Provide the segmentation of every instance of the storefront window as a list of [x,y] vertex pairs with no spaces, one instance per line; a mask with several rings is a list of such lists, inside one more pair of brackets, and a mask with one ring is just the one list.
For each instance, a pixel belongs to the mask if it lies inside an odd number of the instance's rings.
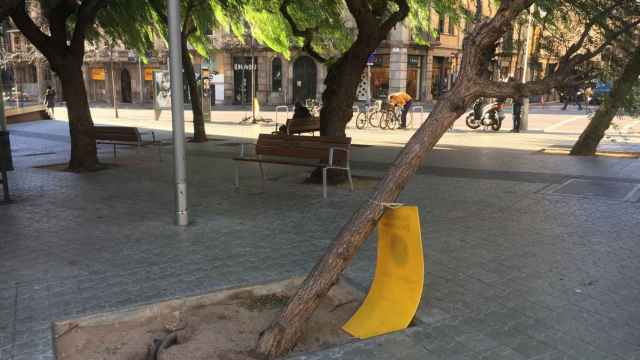
[[433,58],[432,80],[431,89],[432,94],[435,99],[439,98],[443,94],[447,91],[448,86],[447,81],[448,71],[446,59],[445,57],[437,57],[437,56]]
[[275,92],[281,92],[282,90],[282,62],[280,58],[277,57],[273,59],[272,64],[272,91]]
[[374,64],[371,68],[371,94],[372,98],[383,99],[387,97],[389,90],[389,62],[390,58],[389,55],[376,55],[375,57]]
[[423,56],[415,55],[409,55],[407,62],[407,75],[406,92],[413,98],[420,101],[420,90],[422,86],[422,68]]

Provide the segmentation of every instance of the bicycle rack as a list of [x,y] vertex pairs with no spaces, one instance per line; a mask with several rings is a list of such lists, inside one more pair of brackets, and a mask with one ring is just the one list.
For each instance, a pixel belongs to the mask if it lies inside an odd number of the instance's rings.
[[[410,123],[408,127],[411,128],[413,128],[414,124],[414,115],[415,113],[419,113],[420,115],[419,123],[421,125],[424,119],[424,107],[420,105],[419,105],[411,108],[411,117],[409,123]],[[418,111],[417,109],[419,109],[419,112]]]
[[285,119],[285,124],[287,119],[289,118],[289,107],[286,105],[279,105],[281,106],[276,106],[275,111],[275,123],[276,131],[278,131],[279,125],[278,118],[279,120],[278,115],[279,113],[284,112],[286,116]]

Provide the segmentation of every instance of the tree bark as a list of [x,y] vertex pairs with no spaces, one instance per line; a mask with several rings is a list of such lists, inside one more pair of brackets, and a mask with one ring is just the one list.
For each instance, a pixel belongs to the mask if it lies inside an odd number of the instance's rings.
[[202,97],[198,85],[190,53],[189,52],[185,36],[183,34],[182,45],[182,57],[183,61],[184,77],[188,85],[191,102],[193,117],[193,127],[194,133],[192,142],[207,142],[207,138],[203,113],[202,102]]
[[69,169],[73,171],[92,171],[97,169],[98,164],[94,125],[92,119],[84,82],[83,74],[80,66],[72,63],[67,64],[55,67],[59,69],[57,73],[61,81],[63,91],[63,95],[68,111],[71,145],[71,156],[69,164]]
[[635,49],[634,54],[628,62],[619,78],[614,82],[612,90],[593,117],[572,148],[570,154],[582,156],[591,156],[595,155],[598,146],[619,110],[624,104],[625,99],[632,91],[633,87],[637,85],[640,74],[640,47]]
[[361,75],[365,68],[368,56],[375,50],[379,43],[372,44],[358,44],[358,46],[354,46],[339,60],[335,63],[329,66],[325,82],[326,87],[322,96],[323,102],[323,106],[320,113],[320,121],[321,123],[320,132],[322,136],[330,136],[345,137],[346,124],[350,121],[353,115],[352,106],[355,101],[357,88],[361,80]]
[[452,89],[437,103],[429,117],[414,134],[402,150],[377,188],[371,199],[362,205],[343,227],[328,250],[316,265],[275,321],[261,333],[256,346],[256,353],[269,359],[284,355],[293,348],[304,331],[307,321],[315,310],[321,299],[337,281],[339,276],[374,229],[384,210],[384,203],[395,202],[400,193],[422,163],[427,152],[432,149],[445,132],[466,110],[469,105],[480,95],[487,72],[483,70],[488,68],[498,40],[505,32],[508,24],[525,8],[529,6],[533,0],[513,0],[503,2],[494,19],[477,27],[474,34],[465,39],[464,54],[461,66],[461,76]]

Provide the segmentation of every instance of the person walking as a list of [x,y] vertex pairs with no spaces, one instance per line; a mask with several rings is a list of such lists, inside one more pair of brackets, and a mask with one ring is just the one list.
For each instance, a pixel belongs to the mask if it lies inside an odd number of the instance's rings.
[[512,132],[517,133],[519,133],[520,130],[521,120],[523,101],[522,97],[519,96],[513,99],[513,127]]
[[394,106],[402,106],[401,120],[401,124],[400,129],[406,129],[406,121],[407,115],[412,105],[412,100],[413,100],[411,96],[405,92],[398,92],[389,95],[389,103]]
[[570,86],[565,93],[564,104],[562,110],[566,110],[568,106],[569,102],[574,101],[580,112],[582,109],[582,107],[579,100],[579,90],[577,86]]
[[586,88],[584,92],[585,101],[586,113],[589,114],[591,113],[590,103],[591,103],[593,96],[593,91],[591,87],[590,86]]
[[55,116],[54,115],[55,108],[56,94],[55,90],[53,90],[51,86],[48,86],[46,92],[45,90],[44,99],[45,105],[51,117]]

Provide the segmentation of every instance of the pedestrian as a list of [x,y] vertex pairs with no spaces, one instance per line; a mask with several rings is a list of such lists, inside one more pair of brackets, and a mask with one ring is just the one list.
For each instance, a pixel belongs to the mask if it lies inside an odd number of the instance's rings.
[[[312,115],[308,108],[302,105],[302,103],[298,101],[294,105],[294,113],[292,119],[290,119],[290,121],[303,119],[307,119],[312,117]],[[279,129],[279,133],[283,135],[288,133],[287,132],[287,127],[286,125],[282,125]]]
[[582,107],[579,100],[579,91],[578,87],[574,85],[567,88],[565,92],[564,105],[562,109],[562,110],[566,110],[568,106],[569,102],[574,101],[580,112],[582,109]]
[[592,100],[593,96],[593,91],[591,87],[590,86],[586,88],[584,92],[585,98],[585,105],[587,114],[591,113],[590,104]]
[[401,120],[401,124],[400,128],[405,130],[407,126],[406,122],[407,114],[411,108],[413,99],[410,95],[405,92],[398,92],[389,95],[389,104],[396,106],[402,106]]
[[523,98],[519,96],[513,99],[513,127],[512,132],[517,133],[519,133],[521,124],[521,119],[523,102]]
[[44,95],[44,102],[46,107],[49,112],[51,117],[55,116],[54,115],[56,93],[55,90],[53,90],[51,86],[47,86],[47,88]]

